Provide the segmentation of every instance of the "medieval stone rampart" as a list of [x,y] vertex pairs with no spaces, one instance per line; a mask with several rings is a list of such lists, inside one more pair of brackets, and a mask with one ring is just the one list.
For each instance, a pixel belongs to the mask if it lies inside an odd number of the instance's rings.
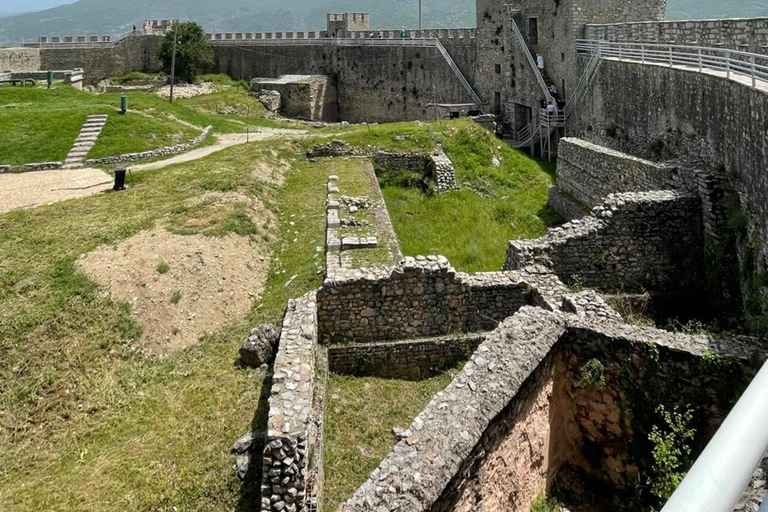
[[591,24],[586,26],[585,35],[586,39],[619,42],[635,42],[686,44],[729,49],[757,53],[768,53],[768,18],[752,18],[746,19],[695,20],[675,21],[647,21],[607,24]]
[[163,36],[126,36],[118,42],[101,45],[94,47],[74,47],[49,45],[39,49],[40,57],[40,69],[66,69],[83,68],[86,83],[94,85],[104,78],[114,75],[132,71],[158,71],[161,66],[156,53]]
[[701,203],[698,197],[685,195],[671,191],[611,194],[602,205],[594,209],[592,215],[548,231],[546,235],[538,239],[511,241],[508,248],[505,269],[512,270],[535,264],[547,266],[566,282],[575,281],[587,287],[608,290],[634,290],[685,289],[695,285],[700,278],[703,267],[703,238],[701,224]]
[[[674,68],[623,61],[604,60],[581,108],[577,109],[578,120],[573,125],[574,131],[587,140],[644,158],[656,161],[677,159],[692,167],[709,171],[722,181],[730,181],[738,194],[741,212],[731,211],[730,215],[744,215],[757,272],[764,268],[768,249],[768,164],[768,140],[764,135],[764,127],[768,125],[768,92],[719,76]],[[716,200],[717,190],[712,190],[710,196]]]

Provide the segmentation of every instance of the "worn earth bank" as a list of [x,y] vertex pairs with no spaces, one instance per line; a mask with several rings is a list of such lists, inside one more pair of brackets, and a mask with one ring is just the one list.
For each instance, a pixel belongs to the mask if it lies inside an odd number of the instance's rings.
[[[170,233],[160,226],[139,233],[117,245],[101,247],[77,260],[77,268],[102,286],[105,298],[127,302],[131,307],[132,315],[142,327],[141,346],[157,354],[195,344],[200,337],[218,330],[236,318],[244,316],[249,312],[253,301],[263,290],[270,260],[269,246],[259,238],[244,237],[232,234],[217,238],[200,235],[181,235]],[[192,205],[202,202],[230,203],[245,196],[237,194],[213,194],[193,200]],[[254,208],[254,223],[271,214],[260,206]],[[168,266],[164,274],[160,272],[161,265]]]

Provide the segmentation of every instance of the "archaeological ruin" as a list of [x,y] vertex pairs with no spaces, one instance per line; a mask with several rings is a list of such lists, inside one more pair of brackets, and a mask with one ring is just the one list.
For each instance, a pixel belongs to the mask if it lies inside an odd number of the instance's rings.
[[[442,255],[403,256],[382,196],[355,197],[337,175],[327,176],[323,286],[288,302],[272,362],[267,430],[242,457],[259,476],[261,512],[323,511],[325,398],[328,373],[415,381],[458,364],[461,369],[446,388],[435,395],[366,480],[338,510],[342,512],[528,511],[541,495],[555,492],[569,510],[652,510],[665,504],[645,483],[659,471],[649,436],[659,434],[658,418],[669,418],[668,432],[685,423],[692,461],[703,451],[768,357],[768,18],[665,22],[666,0],[477,0],[477,28],[374,30],[366,13],[329,14],[325,31],[208,34],[217,73],[251,81],[250,89],[269,109],[297,119],[330,123],[382,123],[470,116],[507,144],[557,165],[555,186],[549,190],[549,204],[566,222],[537,239],[508,241],[504,266],[495,272],[461,273]],[[80,70],[87,85],[118,73],[159,69],[157,49],[170,23],[155,21],[123,39],[45,36],[24,48],[0,49],[0,71],[12,75],[51,70]],[[446,195],[461,187],[445,149],[437,145],[427,151],[382,152],[335,141],[310,148],[308,159],[363,159],[379,179],[406,169],[418,188]],[[637,310],[661,324],[672,316],[717,326],[717,334],[674,332],[628,321]],[[186,151],[202,142],[210,127],[194,140],[147,154],[130,154],[88,163],[110,164]],[[355,251],[383,249],[398,265],[360,268]],[[730,510],[759,510],[747,493]],[[768,487],[760,469],[749,485],[763,494]],[[758,446],[755,463],[765,458],[765,446]]]

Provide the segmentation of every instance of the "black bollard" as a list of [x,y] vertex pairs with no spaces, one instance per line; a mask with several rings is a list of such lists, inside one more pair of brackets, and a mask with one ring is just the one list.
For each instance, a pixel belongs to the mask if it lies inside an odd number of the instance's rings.
[[124,167],[119,167],[114,170],[115,176],[115,180],[114,184],[113,191],[118,191],[125,190],[126,168]]

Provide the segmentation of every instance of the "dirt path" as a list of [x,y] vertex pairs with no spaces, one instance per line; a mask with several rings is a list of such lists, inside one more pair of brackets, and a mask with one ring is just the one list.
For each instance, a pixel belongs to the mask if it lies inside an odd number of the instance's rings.
[[111,176],[98,169],[78,169],[74,170],[59,170],[32,172],[13,174],[0,174],[0,214],[19,208],[28,208],[57,202],[73,198],[84,197],[100,193],[111,188],[113,180]]
[[298,137],[306,136],[308,132],[305,130],[285,129],[267,128],[260,128],[248,135],[244,133],[236,134],[224,134],[216,136],[217,143],[213,145],[200,148],[160,161],[132,166],[129,167],[133,171],[140,171],[157,169],[176,164],[188,162],[200,159],[230,147],[247,143],[248,141],[252,142],[261,141],[279,138]]

